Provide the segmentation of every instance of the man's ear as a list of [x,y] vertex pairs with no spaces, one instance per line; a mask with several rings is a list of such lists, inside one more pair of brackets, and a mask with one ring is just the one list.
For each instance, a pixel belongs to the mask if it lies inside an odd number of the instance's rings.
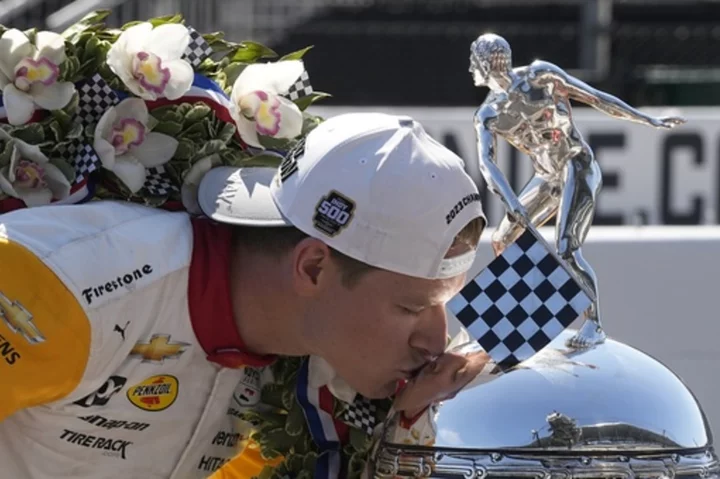
[[332,274],[333,267],[330,248],[326,244],[319,240],[314,238],[305,238],[298,243],[293,250],[292,259],[292,266],[293,286],[300,295],[305,296],[313,296],[317,294],[325,287]]

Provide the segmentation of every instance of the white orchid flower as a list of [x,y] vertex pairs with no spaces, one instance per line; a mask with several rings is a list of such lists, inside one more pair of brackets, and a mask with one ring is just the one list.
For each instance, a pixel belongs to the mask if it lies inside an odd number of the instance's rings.
[[142,188],[146,180],[146,169],[163,165],[171,159],[177,150],[178,144],[177,140],[167,135],[148,130],[149,113],[143,100],[138,98],[127,98],[114,107],[109,108],[100,119],[96,127],[94,137],[94,148],[102,163],[103,167],[114,172],[134,194]]
[[299,60],[292,60],[273,63],[248,65],[241,73],[233,85],[231,96],[232,104],[232,114],[240,135],[244,142],[251,146],[262,148],[257,134],[271,137],[291,139],[297,137],[302,132],[303,118],[302,113],[295,103],[282,96],[298,79],[304,70],[303,62]]
[[29,207],[46,205],[55,200],[62,200],[68,197],[71,189],[70,183],[60,169],[49,162],[48,158],[43,154],[38,146],[28,144],[16,138],[12,138],[6,131],[0,129],[0,139],[14,142],[14,146],[9,164],[0,170],[0,191],[10,196],[20,199]]
[[25,34],[17,29],[9,29],[0,38],[0,85],[9,123],[13,125],[21,125],[30,121],[36,105],[44,110],[57,110],[66,106],[72,97],[76,87],[70,82],[59,82],[60,66],[66,59],[64,39],[56,33],[45,31],[37,32],[34,46]]
[[203,214],[199,205],[198,198],[198,191],[200,183],[205,174],[214,167],[221,164],[221,160],[218,154],[212,154],[195,162],[185,175],[181,189],[181,197],[182,203],[188,213],[198,215]]
[[163,97],[172,100],[180,98],[190,89],[194,76],[193,68],[188,61],[181,59],[190,41],[189,31],[186,26],[179,24],[165,24],[154,28],[150,22],[143,22],[124,31],[110,49],[107,55],[107,64],[133,94],[146,100],[156,100]]

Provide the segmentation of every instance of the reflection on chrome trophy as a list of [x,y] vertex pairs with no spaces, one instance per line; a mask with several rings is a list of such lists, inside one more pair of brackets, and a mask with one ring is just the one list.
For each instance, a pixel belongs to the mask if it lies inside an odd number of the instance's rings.
[[[684,123],[682,118],[652,118],[566,74],[558,67],[539,60],[528,66],[512,69],[508,42],[496,35],[481,35],[471,46],[470,69],[476,84],[490,87],[490,94],[474,116],[482,171],[490,190],[502,199],[508,212],[491,240],[497,257],[470,281],[477,292],[512,268],[519,272],[520,262],[509,264],[507,257],[546,255],[547,264],[561,262],[586,294],[583,304],[588,319],[578,332],[568,328],[550,333],[538,348],[503,356],[490,351],[477,332],[492,331],[493,315],[477,314],[481,307],[474,299],[452,300],[447,312],[466,326],[447,348],[458,354],[487,351],[493,359],[516,355],[518,361],[499,372],[482,373],[451,399],[435,403],[412,419],[392,410],[377,434],[365,471],[366,479],[413,477],[507,479],[681,478],[694,479],[720,478],[720,464],[714,450],[712,434],[700,404],[678,376],[654,358],[605,335],[599,325],[596,279],[580,250],[589,229],[602,175],[585,140],[572,122],[569,99],[577,99],[615,117],[668,128]],[[531,158],[536,174],[517,196],[494,162],[497,135]],[[557,214],[555,248],[542,241],[536,228],[549,220]],[[503,321],[513,314],[507,304],[509,290],[500,300],[487,293],[481,308],[493,302],[504,313]],[[474,330],[462,316],[471,309],[481,326]],[[542,243],[540,255],[528,252]],[[499,259],[507,269],[493,267]]]
[[[510,46],[506,40],[496,34],[484,34],[471,44],[470,69],[475,85],[488,87],[490,91],[485,101],[476,111],[474,120],[481,171],[490,191],[499,196],[508,212],[492,236],[492,243],[496,254],[515,241],[527,226],[537,228],[556,215],[556,252],[595,299],[586,312],[587,320],[578,334],[569,341],[571,347],[585,347],[602,342],[605,338],[600,322],[597,280],[592,268],[582,255],[581,248],[592,222],[598,193],[602,184],[601,171],[591,149],[573,122],[570,99],[587,104],[611,116],[656,127],[669,128],[684,123],[685,119],[674,117],[653,118],[637,110],[615,97],[595,89],[548,62],[536,61],[529,65],[512,68]],[[515,193],[495,163],[496,139],[498,135],[531,159],[535,173],[519,194]]]

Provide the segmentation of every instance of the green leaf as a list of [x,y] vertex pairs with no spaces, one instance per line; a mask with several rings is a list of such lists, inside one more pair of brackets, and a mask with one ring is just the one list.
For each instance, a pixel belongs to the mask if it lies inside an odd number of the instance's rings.
[[61,33],[62,37],[69,41],[73,41],[77,36],[86,30],[104,21],[110,14],[111,10],[106,9],[104,10],[98,10],[89,13],[84,17]]
[[242,161],[247,155],[240,150],[233,148],[227,148],[222,150],[219,155],[224,166],[239,166]]
[[[73,123],[69,130],[65,135],[65,140],[70,140],[81,137],[83,132],[83,126],[79,123]],[[92,140],[95,136],[94,131],[92,135],[88,135],[87,139]]]
[[178,113],[184,118],[187,113],[192,109],[193,105],[190,103],[183,103],[179,105],[178,104],[176,111]]
[[14,146],[13,141],[8,141],[3,144],[3,148],[0,154],[0,167],[8,166],[10,162]]
[[358,451],[362,451],[366,450],[370,442],[370,437],[363,431],[354,427],[349,429],[349,443],[354,449]]
[[244,41],[239,45],[237,50],[230,61],[238,61],[242,62],[253,63],[261,59],[270,58],[277,58],[278,54],[268,47],[259,43],[250,41]]
[[330,94],[322,92],[314,92],[309,95],[300,98],[294,101],[295,103],[301,111],[305,110],[312,104],[323,99],[333,97]]
[[257,479],[272,479],[273,471],[274,471],[274,467],[270,466],[264,466],[262,470],[258,476],[257,475]]
[[152,18],[148,20],[151,24],[155,27],[165,24],[170,24],[183,23],[183,16],[180,14],[175,14],[173,15],[169,15]]
[[131,21],[121,26],[121,30],[124,31],[134,26],[135,26],[145,22],[143,21]]
[[184,124],[189,124],[198,122],[202,120],[208,116],[212,111],[210,107],[202,103],[199,103],[192,106],[191,110],[186,113],[184,119]]
[[249,65],[246,63],[237,61],[231,63],[223,69],[223,73],[225,74],[226,78],[226,86],[232,87],[241,73]]
[[348,479],[360,479],[365,468],[366,463],[366,459],[364,458],[364,454],[355,454],[351,456],[348,465]]
[[[61,111],[66,114],[67,121],[72,123],[72,117],[76,112],[79,106],[79,92],[75,91],[67,105],[60,110]],[[52,111],[53,115],[56,111]],[[62,125],[65,127],[65,124]]]
[[303,468],[304,460],[303,456],[297,454],[293,454],[288,457],[285,461],[290,472],[298,472]]
[[269,384],[262,387],[261,398],[262,402],[276,408],[283,408],[282,396],[283,390],[282,385],[276,384]]
[[23,32],[27,37],[30,43],[30,44],[35,45],[36,41],[35,42],[38,29],[34,27],[29,29],[23,31]]
[[181,132],[180,137],[190,139],[196,141],[207,141],[209,138],[209,133],[204,123],[200,122],[193,124],[186,128]]
[[266,154],[258,154],[245,159],[242,161],[241,165],[234,165],[232,166],[255,167],[273,167],[278,168],[282,160],[283,159],[274,155]]
[[53,139],[56,143],[60,143],[64,138],[65,135],[63,130],[58,121],[53,121],[48,124],[48,128],[52,134]]
[[161,107],[152,110],[151,115],[161,122],[165,122],[165,121],[178,123],[182,125],[184,121],[184,115],[178,111],[179,107],[175,105],[169,105]]
[[283,405],[286,410],[291,410],[296,403],[295,400],[295,393],[294,388],[285,388],[282,397]]
[[85,48],[83,56],[83,62],[90,61],[94,60],[99,53],[99,49],[100,41],[97,36],[92,36],[85,45]]
[[262,439],[263,443],[270,447],[272,450],[282,452],[288,451],[294,445],[298,438],[289,435],[286,433],[284,428],[280,427],[275,429],[270,430],[263,435]]
[[305,457],[304,460],[303,469],[306,471],[314,472],[316,466],[316,462],[318,457],[317,453],[313,452],[309,452]]
[[43,126],[39,123],[32,123],[16,129],[13,133],[13,136],[27,143],[34,145],[45,141],[45,134]]
[[220,140],[209,140],[200,148],[196,154],[196,157],[201,158],[218,153],[225,148],[225,143]]
[[179,140],[178,147],[173,157],[174,159],[181,160],[190,160],[195,157],[196,149],[194,142],[188,139],[183,138]]
[[76,175],[75,169],[65,161],[59,158],[50,158],[50,163],[57,167],[63,174],[71,184],[75,179]]
[[152,131],[155,132],[164,134],[173,137],[177,135],[181,132],[183,127],[181,123],[169,121],[158,122],[158,123]]
[[305,415],[304,414],[302,408],[299,404],[296,403],[290,410],[285,423],[285,431],[290,435],[294,437],[301,436],[303,432],[307,431]]
[[295,51],[285,55],[279,59],[279,61],[292,60],[297,60],[302,59],[305,54],[313,48],[315,47],[311,45],[300,50]]

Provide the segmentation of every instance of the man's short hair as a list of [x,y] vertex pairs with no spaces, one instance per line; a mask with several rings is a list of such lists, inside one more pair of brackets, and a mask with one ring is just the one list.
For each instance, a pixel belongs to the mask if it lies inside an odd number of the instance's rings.
[[[234,226],[233,247],[240,247],[252,253],[276,256],[280,256],[288,252],[300,242],[310,236],[295,227],[264,227]],[[360,279],[365,274],[378,268],[348,256],[330,247],[332,256],[338,263],[342,273],[342,282],[345,287],[352,288]],[[475,249],[479,242],[483,231],[486,225],[484,219],[480,217],[476,217],[467,224],[456,236],[452,246],[463,244]]]

